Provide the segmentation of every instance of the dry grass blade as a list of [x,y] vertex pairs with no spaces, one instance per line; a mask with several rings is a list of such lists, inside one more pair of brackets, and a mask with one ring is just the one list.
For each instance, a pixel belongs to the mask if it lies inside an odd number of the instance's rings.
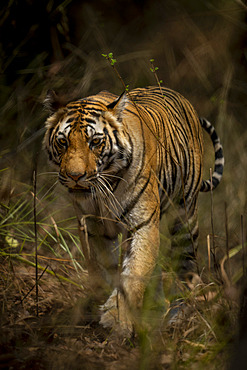
[[38,317],[39,313],[39,308],[38,283],[38,243],[37,228],[37,224],[36,205],[37,183],[37,179],[36,170],[34,170],[33,175],[33,191],[34,195],[33,200],[33,205],[34,225],[34,233],[35,253],[35,276],[36,296],[36,314]]

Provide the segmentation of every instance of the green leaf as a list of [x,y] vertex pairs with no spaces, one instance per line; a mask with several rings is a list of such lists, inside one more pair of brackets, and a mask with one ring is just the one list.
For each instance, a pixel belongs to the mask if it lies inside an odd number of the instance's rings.
[[8,234],[5,238],[5,240],[11,248],[17,248],[19,246],[19,242],[14,238],[10,235]]

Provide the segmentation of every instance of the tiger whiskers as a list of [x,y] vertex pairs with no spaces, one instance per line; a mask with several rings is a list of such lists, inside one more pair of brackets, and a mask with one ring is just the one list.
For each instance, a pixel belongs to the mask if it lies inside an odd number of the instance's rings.
[[[97,200],[100,210],[102,216],[103,211],[102,206],[115,216],[118,220],[119,218],[119,210],[123,208],[113,193],[111,184],[101,175],[98,175],[93,178],[93,185],[95,189],[94,197],[98,199]],[[90,180],[92,181],[92,177]]]
[[[103,177],[104,176],[99,175],[97,178],[100,183],[105,187],[108,192],[110,191],[112,194],[113,189],[112,186],[108,180]],[[108,188],[107,186],[109,186],[109,190]]]
[[[99,175],[98,178],[98,182],[99,180],[101,184],[107,192],[109,197],[108,199],[111,203],[114,209],[119,213],[119,207],[122,211],[123,209],[123,208],[119,201],[117,199],[113,192],[113,189],[111,185],[108,180],[103,177],[105,176]],[[106,186],[109,185],[111,189],[110,189]]]
[[119,179],[127,183],[127,181],[123,178],[120,176],[115,175],[108,173],[105,172],[101,173],[101,176],[105,177],[103,178],[107,177],[115,179]]
[[118,209],[116,203],[115,198],[113,194],[107,187],[101,179],[98,179],[99,183],[97,184],[99,192],[102,194],[103,194],[103,200],[101,197],[101,201],[103,201],[103,203],[108,210],[113,212],[115,215],[115,212],[118,212]]

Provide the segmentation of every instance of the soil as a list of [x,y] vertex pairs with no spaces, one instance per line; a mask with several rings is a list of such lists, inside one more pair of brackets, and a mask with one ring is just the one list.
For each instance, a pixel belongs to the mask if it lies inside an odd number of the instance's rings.
[[2,282],[0,286],[1,311],[0,364],[0,369],[129,369],[160,369],[170,368],[173,353],[164,347],[166,333],[159,328],[152,337],[148,335],[142,338],[135,336],[129,339],[121,338],[101,326],[98,321],[97,309],[90,301],[86,291],[77,286],[63,282],[45,272],[39,280],[38,293],[38,304],[37,302],[34,267],[24,266],[16,261],[4,259],[1,264],[1,278]]

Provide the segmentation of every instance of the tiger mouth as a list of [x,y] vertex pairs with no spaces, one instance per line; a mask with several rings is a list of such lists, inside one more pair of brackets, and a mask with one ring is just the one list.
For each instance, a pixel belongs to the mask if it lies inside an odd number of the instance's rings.
[[91,193],[91,188],[89,187],[84,187],[76,186],[72,188],[69,188],[69,192],[72,193],[78,193],[87,194]]

